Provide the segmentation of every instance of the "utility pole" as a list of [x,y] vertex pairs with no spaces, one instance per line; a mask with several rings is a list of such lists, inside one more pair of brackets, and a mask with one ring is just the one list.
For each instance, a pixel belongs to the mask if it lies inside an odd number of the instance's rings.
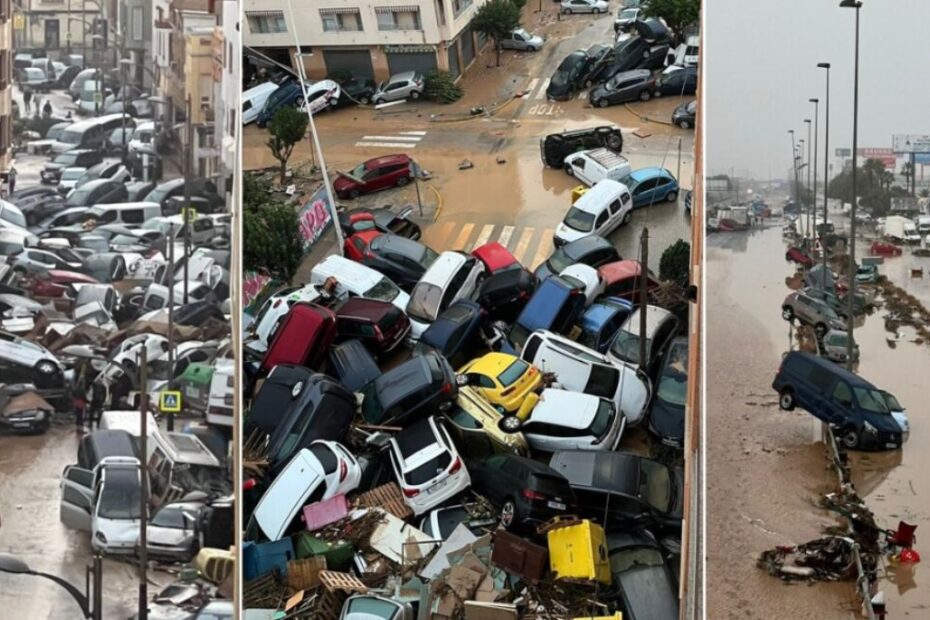
[[[174,224],[169,222],[168,266],[167,270],[168,280],[168,331],[169,389],[172,387],[171,382],[174,366],[175,353],[174,332],[174,277],[175,243]],[[174,413],[169,413],[167,419],[167,431],[174,431]]]
[[139,408],[141,419],[140,446],[140,509],[139,542],[139,587],[138,620],[147,620],[148,603],[147,588],[147,539],[148,479],[147,464],[148,434],[147,352],[144,345],[137,355],[137,366],[139,370]]
[[[188,285],[190,250],[189,246],[190,232],[189,212],[191,199],[190,182],[193,153],[192,117],[192,102],[189,92],[186,98],[186,132],[187,144],[185,149],[184,170],[184,209],[183,213],[184,229],[184,247],[185,259],[184,263],[183,300],[184,305],[188,303]],[[333,223],[338,227],[338,220]]]
[[811,181],[811,119],[803,119],[808,127],[807,152],[807,191],[805,197],[805,210],[807,214],[809,225],[809,231],[812,241],[816,233],[816,224],[813,211],[813,202],[811,199],[813,192],[810,185]]
[[[828,218],[828,194],[829,172],[829,104],[830,90],[829,85],[830,63],[824,62],[820,62],[816,67],[826,69],[826,89],[825,112],[825,127],[824,170],[823,212],[824,216],[824,223]],[[823,252],[823,260],[822,288],[826,288],[826,282],[827,260],[826,251]]]
[[678,142],[677,170],[676,178],[680,186],[681,180],[681,166],[682,144],[682,139],[683,138],[679,137]]
[[641,236],[640,288],[639,313],[640,311],[639,342],[639,366],[641,370],[646,371],[646,364],[647,354],[646,350],[647,308],[648,280],[647,274],[648,270],[648,227],[644,227]]
[[[815,234],[817,233],[816,228],[816,200],[817,178],[818,143],[819,135],[819,99],[812,98],[808,101],[815,104],[814,127],[814,147],[813,152],[814,156],[813,163],[813,183],[810,194],[811,204],[811,208],[815,223]],[[826,255],[825,235],[821,231],[820,235],[821,239],[821,250],[823,255]],[[823,226],[822,231],[825,231],[826,221],[824,217]]]
[[854,313],[855,309],[856,273],[855,248],[856,242],[856,221],[858,197],[857,178],[858,118],[859,68],[859,19],[862,2],[854,0],[843,0],[840,6],[845,7],[855,8],[855,40],[853,123],[852,165],[852,195],[850,234],[849,240],[848,285],[847,350],[846,366],[848,370],[853,371],[854,337]]

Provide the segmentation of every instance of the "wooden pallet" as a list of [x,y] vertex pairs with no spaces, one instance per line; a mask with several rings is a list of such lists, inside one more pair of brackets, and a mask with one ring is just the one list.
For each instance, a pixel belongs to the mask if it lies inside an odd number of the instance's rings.
[[324,570],[319,573],[319,578],[327,590],[331,592],[340,591],[351,593],[364,593],[369,590],[365,584],[352,574],[333,571],[328,571]]
[[356,504],[361,507],[374,508],[376,507],[381,508],[398,518],[405,520],[413,515],[413,511],[405,502],[401,491],[397,483],[392,482],[387,484],[377,487],[358,496]]
[[287,579],[289,587],[294,591],[305,590],[320,585],[319,573],[327,569],[326,560],[325,556],[312,556],[307,558],[298,560],[292,560],[287,563]]

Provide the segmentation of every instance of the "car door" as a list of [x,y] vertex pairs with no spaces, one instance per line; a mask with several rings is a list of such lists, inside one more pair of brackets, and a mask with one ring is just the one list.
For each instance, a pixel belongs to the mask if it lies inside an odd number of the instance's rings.
[[590,172],[587,166],[588,162],[585,157],[577,157],[570,162],[575,176],[590,186],[591,184]]
[[654,193],[658,180],[654,178],[652,179],[648,179],[639,184],[634,191],[634,198],[639,205],[649,205],[655,202]]
[[372,168],[366,172],[362,179],[364,191],[369,192],[385,188],[385,177],[383,168]]
[[597,235],[604,236],[610,232],[611,224],[609,209],[605,207],[596,217],[595,222],[595,232]]
[[826,421],[841,428],[853,421],[851,414],[853,407],[853,394],[849,385],[841,379],[836,381],[834,388],[824,403],[826,417]]
[[61,484],[60,521],[68,528],[90,532],[92,528],[94,505],[94,473],[90,470],[71,465],[65,468]]

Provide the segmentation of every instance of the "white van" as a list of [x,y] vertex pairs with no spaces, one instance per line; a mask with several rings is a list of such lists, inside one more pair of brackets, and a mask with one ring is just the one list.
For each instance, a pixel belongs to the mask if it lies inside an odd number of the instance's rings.
[[631,194],[625,185],[612,179],[604,179],[579,197],[572,206],[561,223],[557,226],[553,240],[556,247],[589,235],[597,235],[605,237],[621,224],[626,224],[632,219],[633,203]]
[[336,296],[348,291],[348,295],[389,302],[403,311],[407,306],[409,295],[401,290],[398,286],[385,276],[371,268],[338,255],[331,255],[313,267],[310,277],[310,284],[321,285],[331,276],[337,280]]
[[606,148],[595,149],[578,151],[567,156],[564,160],[564,169],[570,176],[574,176],[590,187],[605,179],[620,180],[633,171],[631,165],[626,158]]
[[278,88],[278,84],[269,81],[258,85],[245,91],[241,95],[241,112],[243,125],[246,125],[257,120],[258,116],[271,94]]
[[233,360],[226,358],[220,358],[214,361],[214,370],[211,381],[206,417],[206,421],[211,424],[232,427],[234,418],[233,414],[234,392],[234,365]]
[[520,357],[544,372],[555,373],[557,383],[567,390],[580,392],[610,399],[626,418],[629,425],[634,426],[643,420],[650,401],[651,389],[649,378],[634,368],[623,365],[614,365],[607,356],[547,330],[538,330],[529,335]]
[[148,220],[162,215],[162,208],[159,203],[149,202],[137,202],[133,203],[124,203],[102,204],[90,207],[85,214],[86,219],[95,221],[97,225],[106,224],[122,224],[140,226]]
[[229,492],[225,469],[217,458],[198,437],[189,433],[159,431],[150,437],[155,440],[148,443],[148,469],[150,480],[152,501],[156,505],[176,501],[192,490],[200,490],[220,496]]

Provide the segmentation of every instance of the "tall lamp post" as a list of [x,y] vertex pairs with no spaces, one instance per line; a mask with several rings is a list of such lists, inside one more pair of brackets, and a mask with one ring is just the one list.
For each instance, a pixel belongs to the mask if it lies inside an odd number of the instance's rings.
[[[819,99],[815,98],[810,98],[809,102],[814,103],[815,112],[814,117],[814,133],[813,162],[811,165],[813,172],[813,183],[810,188],[811,213],[815,225],[814,232],[815,238],[818,233],[816,226],[816,200],[817,178],[818,143],[819,135]],[[823,233],[820,233],[821,241],[821,252],[825,257],[826,253],[825,241]],[[822,231],[825,230],[826,222],[826,218],[824,218],[823,225]],[[809,179],[811,172],[809,168]]]
[[790,136],[791,143],[792,157],[792,168],[795,184],[794,188],[795,200],[797,201],[798,194],[797,179],[797,146],[795,142],[793,129],[789,129],[787,132]]
[[808,131],[807,146],[807,176],[806,183],[807,191],[805,197],[805,203],[808,222],[808,229],[812,245],[815,234],[815,221],[813,217],[813,203],[812,199],[813,191],[811,187],[811,160],[812,142],[811,138],[812,122],[811,118],[802,120],[807,126]]
[[[829,77],[831,64],[828,62],[817,63],[817,67],[826,70],[826,88],[825,111],[825,127],[824,170],[824,179],[823,204],[824,222],[828,217],[828,192],[829,172],[828,168],[829,164],[829,97],[830,93],[829,84]],[[822,275],[823,281],[823,285],[825,288],[827,261],[826,253],[824,253],[823,260],[823,265],[824,271]]]
[[849,242],[849,269],[848,278],[849,284],[847,318],[847,367],[851,372],[853,365],[854,339],[853,337],[855,305],[854,301],[856,285],[855,277],[856,269],[855,253],[856,239],[856,215],[858,198],[857,193],[857,155],[858,119],[859,63],[859,36],[860,10],[863,3],[859,0],[841,0],[839,7],[844,8],[855,8],[855,41],[853,120],[852,162],[852,193],[851,220]]
[[72,596],[79,606],[84,618],[94,620],[101,618],[100,611],[100,594],[102,590],[100,586],[100,556],[94,556],[94,588],[93,605],[88,595],[79,591],[73,584],[58,576],[31,569],[26,562],[14,555],[6,553],[0,553],[0,572],[37,576],[50,580],[62,587]]
[[798,141],[798,154],[797,156],[798,162],[796,170],[798,185],[798,201],[801,208],[801,220],[805,238],[809,237],[810,233],[810,223],[807,210],[800,191],[803,180],[803,170],[805,165],[804,160],[804,147],[805,139],[801,137]]

